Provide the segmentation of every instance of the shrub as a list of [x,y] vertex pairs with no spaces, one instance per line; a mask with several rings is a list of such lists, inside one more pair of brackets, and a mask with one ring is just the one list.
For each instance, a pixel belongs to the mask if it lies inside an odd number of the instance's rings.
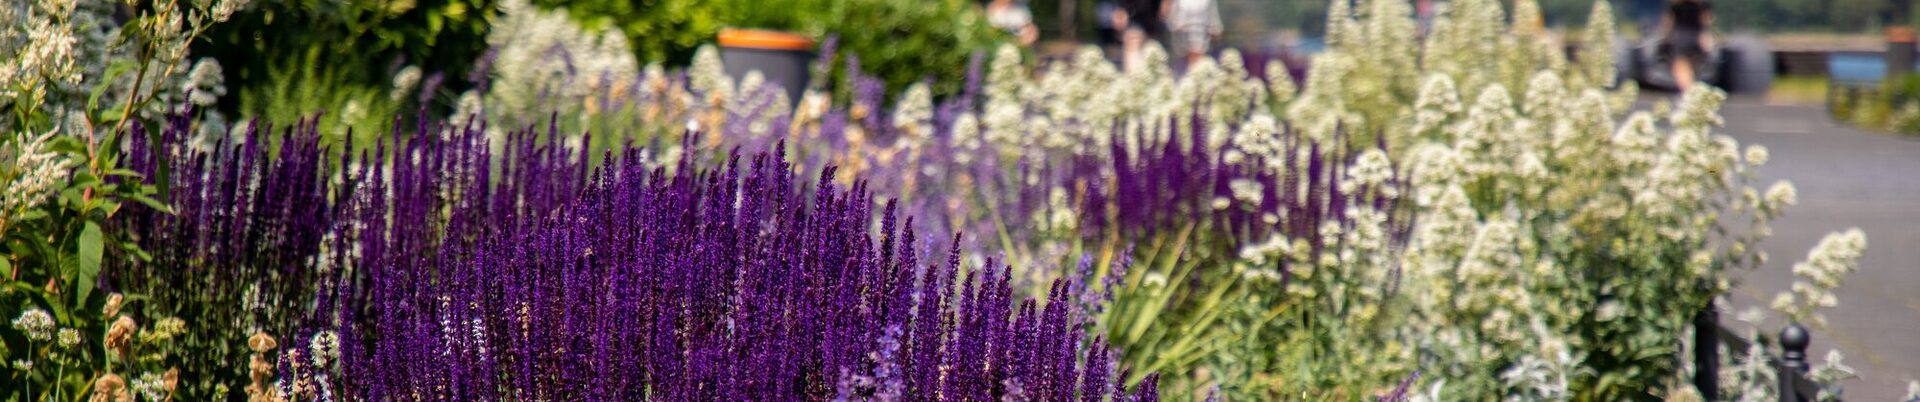
[[[194,49],[195,53],[217,59],[225,67],[228,85],[247,95],[222,107],[252,114],[264,113],[275,102],[304,100],[298,97],[256,99],[250,92],[291,85],[313,86],[303,91],[325,91],[341,88],[381,89],[390,86],[390,78],[404,65],[413,65],[426,72],[464,76],[486,48],[485,38],[497,12],[495,0],[418,0],[393,2],[260,2],[235,14],[231,22],[212,27]],[[271,115],[280,122],[291,123],[299,115]],[[323,81],[302,80],[302,78],[329,77]],[[329,110],[338,113],[339,104],[331,104]],[[250,99],[257,103],[248,107],[242,103]],[[448,82],[457,89],[466,83]]]
[[204,347],[177,341],[189,324],[169,311],[170,306],[145,303],[142,296],[121,294],[113,262],[149,258],[134,234],[121,228],[117,218],[131,209],[166,211],[164,186],[152,186],[125,165],[125,156],[152,150],[139,147],[126,148],[129,137],[139,137],[143,116],[182,114],[217,97],[218,87],[190,77],[218,69],[210,64],[188,71],[187,45],[208,26],[226,19],[245,2],[135,3],[125,5],[92,2],[49,1],[0,5],[0,99],[0,179],[8,194],[0,197],[0,270],[7,272],[0,290],[0,314],[13,324],[0,329],[0,357],[12,370],[0,382],[8,400],[81,399],[90,388],[100,397],[127,399],[131,390],[153,395],[174,393],[180,360]]
[[865,70],[884,79],[890,88],[902,88],[930,76],[936,79],[935,93],[946,95],[957,93],[968,56],[1000,40],[1000,35],[987,25],[972,2],[961,0],[806,0],[783,2],[780,7],[767,7],[764,2],[749,0],[700,1],[661,0],[636,3],[624,1],[565,2],[544,0],[535,3],[553,7],[563,7],[592,26],[616,26],[625,32],[642,60],[678,65],[690,61],[696,48],[713,40],[720,27],[737,27],[795,31],[818,38],[834,35],[839,36],[839,49],[864,59]]

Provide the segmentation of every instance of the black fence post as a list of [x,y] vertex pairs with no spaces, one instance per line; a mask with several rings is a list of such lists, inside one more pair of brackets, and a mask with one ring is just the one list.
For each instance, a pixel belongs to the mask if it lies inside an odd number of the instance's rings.
[[1694,316],[1694,348],[1695,370],[1694,385],[1705,401],[1719,401],[1719,387],[1717,383],[1719,370],[1718,348],[1720,344],[1718,336],[1720,332],[1717,312],[1711,300],[1708,305]]
[[1797,323],[1791,323],[1780,332],[1779,338],[1783,349],[1777,375],[1780,386],[1779,393],[1782,402],[1811,402],[1801,399],[1801,391],[1797,389],[1797,385],[1807,372],[1809,367],[1806,361],[1806,350],[1810,343],[1810,335],[1806,328]]

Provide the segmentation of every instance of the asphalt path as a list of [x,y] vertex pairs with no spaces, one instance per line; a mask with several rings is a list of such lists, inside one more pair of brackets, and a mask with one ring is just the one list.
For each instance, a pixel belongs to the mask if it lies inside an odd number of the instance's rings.
[[[1721,320],[1732,328],[1746,328],[1733,318],[1748,307],[1765,307],[1776,293],[1788,290],[1793,280],[1790,267],[1806,258],[1808,250],[1826,234],[1855,227],[1865,230],[1869,244],[1859,268],[1837,292],[1840,305],[1825,312],[1828,326],[1814,329],[1809,361],[1817,365],[1830,349],[1839,348],[1862,378],[1844,383],[1846,401],[1898,401],[1905,394],[1907,382],[1920,377],[1920,138],[1859,130],[1832,121],[1820,106],[1767,104],[1753,99],[1734,99],[1722,109],[1727,125],[1720,130],[1746,144],[1763,144],[1770,150],[1770,162],[1758,170],[1760,189],[1776,180],[1789,180],[1797,187],[1799,203],[1773,224],[1774,234],[1764,245],[1771,258],[1763,267],[1744,273]],[[1776,334],[1781,325],[1777,313],[1763,329]]]

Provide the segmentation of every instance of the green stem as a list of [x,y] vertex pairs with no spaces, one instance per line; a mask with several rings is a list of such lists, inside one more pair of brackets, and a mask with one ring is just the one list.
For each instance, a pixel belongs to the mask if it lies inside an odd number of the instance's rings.
[[[64,362],[59,365],[55,379],[55,383],[57,384],[65,378],[64,376],[66,365]],[[59,398],[57,398],[63,389],[57,386],[54,389],[56,396],[55,400],[62,400]]]
[[[31,377],[31,360],[29,362],[29,369],[24,371],[22,375],[22,382],[24,385],[25,393],[28,398],[31,398],[31,386],[32,382]],[[29,337],[27,343],[28,356],[30,359],[33,357],[32,354],[33,349],[31,337]]]

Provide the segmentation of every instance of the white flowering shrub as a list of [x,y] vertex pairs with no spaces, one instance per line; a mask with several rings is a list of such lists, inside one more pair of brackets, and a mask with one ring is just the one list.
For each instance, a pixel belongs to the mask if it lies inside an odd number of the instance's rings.
[[[611,118],[625,124],[634,120],[616,117],[636,114],[625,106],[651,77],[643,76],[625,36],[615,29],[583,29],[564,9],[544,10],[523,0],[502,2],[499,6],[501,16],[488,33],[490,76],[476,93],[462,95],[452,124],[463,125],[472,117],[483,116],[491,134],[495,143],[503,142],[506,132],[553,123],[562,124],[568,133],[614,127],[598,123]],[[480,97],[482,108],[469,104],[468,97]]]
[[[832,165],[884,199],[896,198],[928,239],[960,232],[964,247],[998,249],[1013,267],[1049,266],[1086,257],[1084,272],[1030,270],[1016,275],[1025,287],[1041,292],[1058,275],[1085,275],[1085,283],[1109,283],[1118,292],[1092,323],[1139,378],[1149,372],[1170,373],[1163,388],[1171,397],[1200,397],[1213,388],[1232,400],[1359,400],[1418,371],[1415,400],[1612,400],[1685,395],[1688,319],[1732,288],[1732,270],[1760,265],[1769,224],[1797,200],[1790,183],[1754,184],[1753,172],[1770,153],[1715,133],[1725,93],[1701,86],[1654,110],[1635,110],[1633,84],[1617,85],[1610,53],[1591,51],[1571,60],[1557,48],[1533,1],[1462,0],[1448,3],[1428,36],[1419,36],[1408,0],[1335,1],[1328,17],[1329,48],[1300,78],[1277,66],[1255,75],[1232,50],[1174,75],[1163,50],[1149,45],[1140,64],[1128,69],[1106,62],[1094,48],[1035,67],[1010,45],[984,58],[983,81],[950,99],[935,98],[932,84],[912,85],[893,97],[848,62],[849,99],[838,102],[819,86],[794,101],[756,75],[731,79],[713,48],[701,49],[683,76],[633,62],[623,36],[580,28],[563,15],[509,2],[495,31],[492,80],[459,98],[451,122],[484,121],[497,137],[545,124],[594,133],[593,140],[659,144],[655,161],[770,148],[784,140],[789,159],[807,173]],[[1825,240],[1795,272],[1802,280],[1777,306],[1794,319],[1814,323],[1866,244],[1856,231]],[[1615,30],[1608,2],[1596,2],[1584,40],[1609,43]],[[1763,389],[1773,375],[1760,356],[1722,373]],[[418,70],[402,70],[386,100],[400,99],[420,80]],[[195,84],[182,99],[217,93],[218,86]],[[611,145],[569,138],[563,144],[576,150]],[[1731,394],[1761,399],[1758,388]]]
[[[1633,113],[1631,83],[1617,87],[1610,54],[1596,51],[1570,61],[1539,26],[1538,8],[1523,0],[1509,17],[1497,1],[1452,1],[1428,38],[1416,38],[1404,1],[1360,2],[1357,10],[1336,2],[1328,21],[1331,51],[1314,59],[1303,89],[1287,82],[1259,82],[1226,62],[1202,61],[1176,79],[1152,67],[1119,73],[1134,77],[1098,87],[1081,84],[1115,76],[1112,67],[1075,58],[1026,75],[1003,49],[988,79],[983,124],[967,124],[966,147],[1000,150],[1001,158],[1039,165],[1071,155],[1113,158],[1121,151],[1136,155],[1172,133],[1205,131],[1191,149],[1214,151],[1230,164],[1257,163],[1277,174],[1310,169],[1294,152],[1322,156],[1342,167],[1340,190],[1352,191],[1379,182],[1374,198],[1408,202],[1346,207],[1340,224],[1305,233],[1305,238],[1235,239],[1196,235],[1154,236],[1145,243],[1182,244],[1174,263],[1144,269],[1141,291],[1151,308],[1118,308],[1153,316],[1128,318],[1112,339],[1156,345],[1128,349],[1130,361],[1150,367],[1206,367],[1227,395],[1258,399],[1278,397],[1280,390],[1330,390],[1310,400],[1364,397],[1356,386],[1382,383],[1416,369],[1445,384],[1441,399],[1614,400],[1679,383],[1681,335],[1691,317],[1732,286],[1731,269],[1758,266],[1767,256],[1755,247],[1770,233],[1767,224],[1796,201],[1790,183],[1753,188],[1753,168],[1766,162],[1768,152],[1714,133],[1725,94],[1707,87],[1688,92],[1674,106]],[[1291,191],[1250,179],[1221,182],[1212,209],[1233,209]],[[1819,306],[1845,264],[1809,263],[1795,303]],[[1601,1],[1583,37],[1612,41],[1611,10]],[[1166,333],[1216,331],[1192,338],[1164,335],[1142,320],[1168,321]],[[1337,145],[1318,151],[1287,147],[1290,141]],[[1819,248],[1840,248],[1815,259],[1846,258],[1844,243]],[[1208,242],[1242,245],[1236,250],[1206,252]],[[1397,216],[1413,222],[1405,236],[1395,235]],[[1138,106],[1138,94],[1165,94]],[[1400,61],[1404,54],[1421,54],[1418,64]],[[1167,260],[1163,246],[1149,260]]]
[[1865,251],[1867,238],[1863,232],[1857,228],[1844,232],[1830,234],[1821,240],[1809,254],[1806,261],[1795,264],[1792,271],[1796,279],[1791,286],[1790,291],[1779,293],[1771,303],[1771,307],[1794,321],[1815,325],[1824,325],[1824,318],[1816,309],[1838,307],[1838,301],[1833,291],[1841,286],[1846,276],[1858,268],[1858,260]]
[[[225,94],[218,63],[189,59],[189,44],[210,25],[226,20],[248,3],[242,0],[119,2],[84,0],[43,0],[0,3],[0,183],[7,193],[0,195],[0,272],[4,272],[4,291],[0,291],[0,316],[11,317],[12,326],[0,327],[0,357],[8,374],[0,377],[0,400],[80,400],[84,399],[126,401],[138,394],[150,400],[203,399],[211,383],[182,384],[178,367],[185,355],[220,347],[174,341],[186,332],[186,324],[163,307],[140,314],[121,310],[124,297],[95,289],[113,275],[102,271],[107,259],[138,259],[146,254],[114,218],[128,206],[168,211],[161,191],[125,167],[128,159],[156,157],[150,149],[129,145],[128,138],[158,133],[137,129],[155,123],[184,124],[211,138],[200,143],[212,143],[226,134],[224,117],[205,109]],[[157,319],[147,327],[134,320],[134,316]]]

